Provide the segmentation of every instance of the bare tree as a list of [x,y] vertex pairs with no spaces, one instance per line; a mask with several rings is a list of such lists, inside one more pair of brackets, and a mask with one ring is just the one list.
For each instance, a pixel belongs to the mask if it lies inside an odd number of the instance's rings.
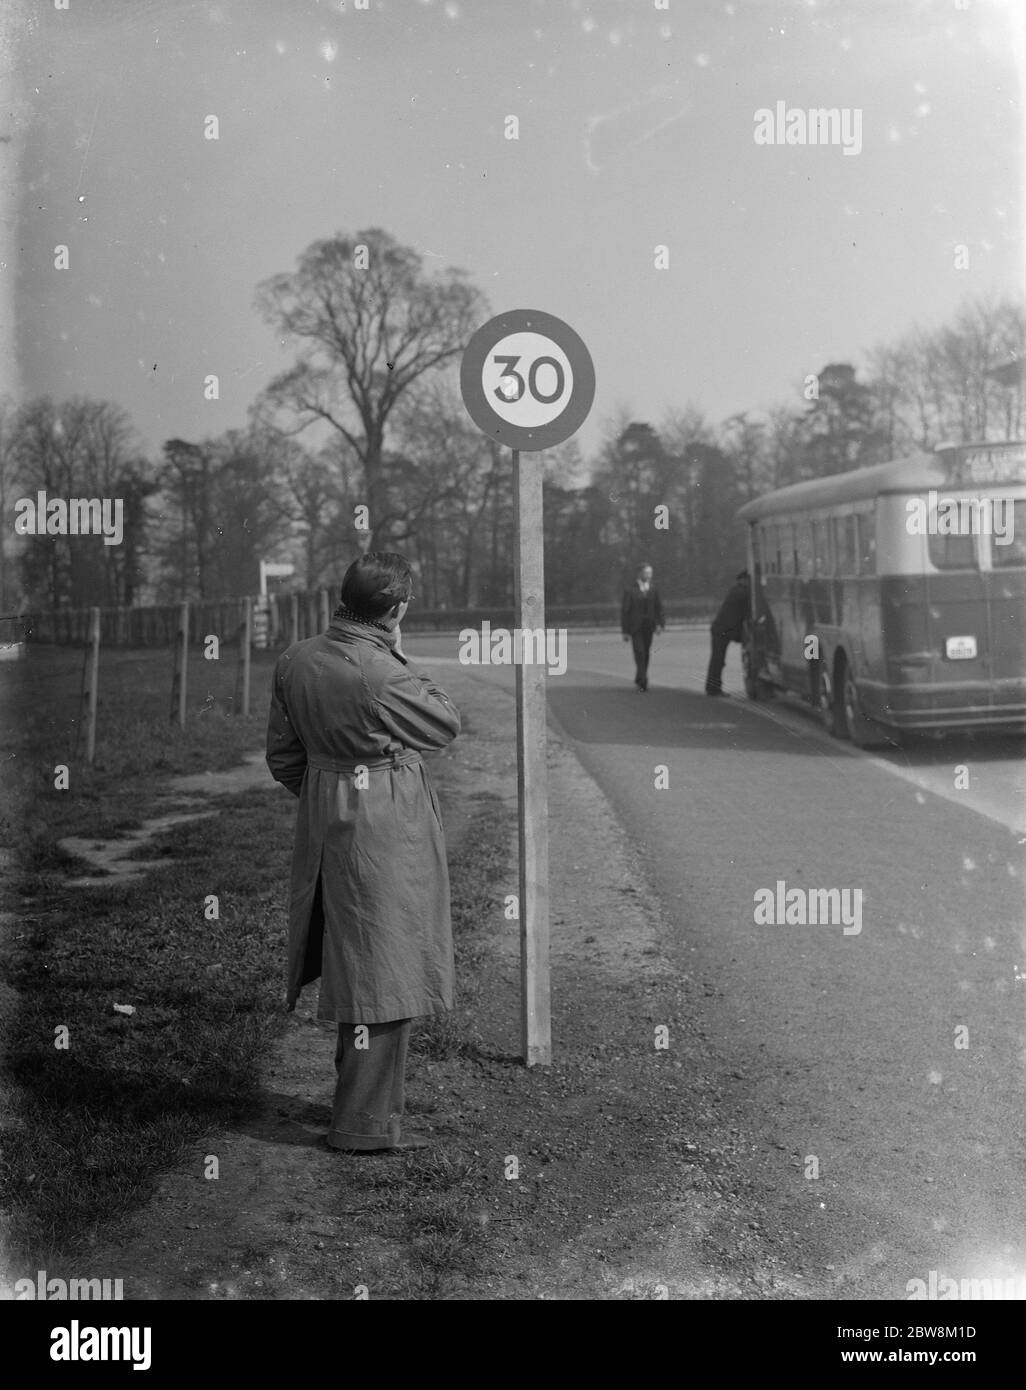
[[750,418],[746,410],[730,416],[721,427],[722,447],[733,463],[737,480],[746,501],[752,500],[767,485],[769,467],[766,422]]
[[20,559],[27,594],[55,608],[74,601],[76,605],[130,603],[142,551],[145,522],[143,500],[154,487],[127,414],[113,403],[77,398],[57,404],[49,397],[40,397],[24,405],[15,416],[11,449],[22,483],[31,492],[44,491],[50,499],[95,498],[122,502],[124,535],[120,546],[106,546],[102,536],[45,535],[31,538]]
[[877,348],[869,357],[881,426],[889,433],[894,454],[914,448],[929,450],[941,441],[966,442],[973,440],[1018,438],[1022,434],[1024,417],[1022,373],[996,374],[993,369],[1006,361],[1026,358],[1026,307],[1016,299],[968,303],[951,323],[930,331],[917,328],[895,343]]
[[454,360],[485,315],[485,302],[461,270],[449,269],[431,278],[424,274],[421,257],[379,228],[313,243],[301,256],[295,273],[275,275],[258,286],[257,307],[278,332],[299,340],[300,354],[296,364],[271,382],[264,392],[271,409],[291,420],[294,433],[319,421],[338,432],[360,464],[370,518],[369,545],[388,535],[402,514],[390,503],[384,465],[387,426],[403,394],[420,378]]

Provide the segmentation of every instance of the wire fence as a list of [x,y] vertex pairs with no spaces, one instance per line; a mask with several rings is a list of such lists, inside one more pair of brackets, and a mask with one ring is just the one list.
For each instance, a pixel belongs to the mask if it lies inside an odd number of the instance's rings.
[[[93,612],[99,611],[100,641],[104,647],[167,647],[180,639],[182,603],[155,606],[61,609],[0,617],[0,647],[32,643],[83,647],[92,640]],[[256,648],[278,647],[316,635],[326,629],[337,600],[327,588],[278,595],[189,602],[188,645],[202,644],[209,635],[217,635],[223,645],[238,641],[247,602],[252,606],[252,642]],[[403,622],[403,633],[457,631],[467,628],[478,629],[487,621],[493,629],[515,626],[513,606],[494,608],[476,607],[409,611]],[[619,604],[609,603],[550,605],[546,609],[546,625],[557,628],[618,626],[620,614]],[[708,623],[716,606],[713,599],[699,598],[663,602],[667,622]]]
[[[79,734],[85,733],[85,761],[95,763],[101,648],[144,648],[169,650],[172,658],[169,720],[187,728],[190,647],[234,647],[238,654],[232,712],[247,717],[251,710],[251,650],[275,648],[321,633],[328,627],[333,606],[328,588],[300,593],[134,608],[87,608],[0,617],[0,661],[20,660],[32,644],[84,649],[80,698]],[[422,611],[404,619],[404,632],[451,631],[513,628],[514,610],[469,608]],[[550,607],[545,614],[548,629],[619,624],[619,605],[601,604]],[[707,600],[685,600],[664,604],[664,617],[671,622],[706,622],[712,605]]]

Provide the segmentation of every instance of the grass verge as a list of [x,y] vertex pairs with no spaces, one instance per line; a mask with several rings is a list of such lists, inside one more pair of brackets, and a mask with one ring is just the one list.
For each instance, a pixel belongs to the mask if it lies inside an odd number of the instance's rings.
[[[93,1239],[103,1225],[139,1207],[159,1174],[177,1161],[203,1132],[232,1125],[256,1112],[261,1061],[283,1025],[284,936],[294,811],[293,799],[257,791],[223,799],[220,816],[178,826],[153,849],[170,859],[140,883],[71,891],[63,883],[65,863],[55,841],[67,833],[100,834],[144,819],[165,774],[230,766],[259,743],[264,710],[244,721],[227,715],[225,689],[194,710],[185,735],[166,720],[162,653],[127,657],[108,702],[96,767],[88,769],[63,752],[72,741],[78,653],[45,652],[43,679],[8,687],[8,756],[18,760],[17,788],[7,816],[15,850],[16,880],[8,885],[8,904],[19,908],[0,945],[7,992],[3,1086],[10,1100],[0,1136],[0,1197],[9,1257],[42,1267],[56,1251],[66,1256]],[[483,796],[451,861],[452,905],[461,993],[455,1014],[419,1026],[411,1044],[416,1057],[430,1062],[473,1056],[481,1046],[473,1025],[480,923],[494,908],[494,883],[506,872],[511,814],[495,797]],[[401,1163],[379,1178],[388,1195],[388,1227],[410,1251],[409,1277],[426,1290],[455,1259],[468,1267],[480,1233],[459,1159],[441,1153],[409,1174]],[[53,791],[50,767],[68,761],[72,775],[68,792]],[[208,894],[219,899],[216,919],[205,906]],[[228,686],[228,670],[212,673]],[[438,793],[446,801],[444,767]]]

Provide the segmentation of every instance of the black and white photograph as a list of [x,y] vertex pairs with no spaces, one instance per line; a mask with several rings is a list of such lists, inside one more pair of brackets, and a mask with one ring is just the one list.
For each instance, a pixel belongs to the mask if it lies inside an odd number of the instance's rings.
[[[9,1335],[34,1370],[72,1361],[108,1374],[266,1371],[261,1345],[287,1338],[303,1301],[310,1330],[362,1327],[338,1302],[679,1301],[717,1306],[688,1336],[689,1352],[760,1366],[785,1325],[788,1368],[842,1373],[846,1363],[973,1363],[996,1374],[1026,1282],[1026,232],[1023,221],[1026,4],[1004,0],[7,0],[0,23],[0,1287]],[[197,1340],[229,1325],[220,1303],[243,1305],[249,1334],[210,1361]]]

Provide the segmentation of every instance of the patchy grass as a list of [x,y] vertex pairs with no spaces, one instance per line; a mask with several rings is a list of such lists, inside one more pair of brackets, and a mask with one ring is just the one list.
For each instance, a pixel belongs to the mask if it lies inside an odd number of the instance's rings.
[[[18,1002],[7,1025],[5,1072],[20,1094],[19,1122],[7,1136],[0,1162],[0,1196],[13,1215],[11,1241],[22,1248],[53,1244],[66,1248],[94,1227],[140,1201],[155,1173],[172,1162],[203,1129],[229,1123],[252,1110],[260,1058],[282,1021],[282,946],[289,847],[287,807],[277,799],[250,793],[227,814],[170,833],[170,844],[184,862],[152,872],[144,885],[76,892],[66,904],[24,921],[24,929],[6,951],[7,977]],[[204,916],[204,895],[219,896],[219,920]],[[133,1005],[134,1015],[115,1013],[114,1003]]]
[[[187,724],[185,731],[169,719],[171,665],[168,651],[112,651],[101,654],[95,764],[86,764],[84,737],[80,728],[83,652],[65,648],[31,647],[26,661],[0,665],[0,757],[3,761],[5,798],[0,813],[0,840],[11,856],[1,905],[13,909],[19,897],[45,894],[67,862],[56,842],[68,835],[108,837],[144,819],[158,783],[167,776],[228,768],[239,763],[244,753],[262,746],[274,652],[253,654],[251,714],[245,718],[231,714],[236,672],[235,652],[229,648],[218,662],[204,661],[197,651],[190,652]],[[62,764],[69,769],[69,789],[56,791],[54,768]]]
[[[88,769],[73,753],[81,654],[38,649],[4,688],[7,767],[16,766],[14,800],[2,828],[16,857],[6,896],[18,919],[0,944],[0,959],[11,991],[5,1024],[4,1087],[15,1101],[0,1150],[0,1192],[10,1251],[45,1260],[48,1252],[70,1253],[145,1199],[159,1173],[179,1161],[199,1135],[255,1114],[261,1061],[284,1021],[283,976],[288,874],[294,821],[293,800],[256,791],[224,799],[220,816],[176,827],[145,855],[175,860],[150,872],[145,882],[69,891],[57,839],[69,834],[104,835],[136,824],[152,812],[153,795],[167,774],[230,767],[263,742],[265,702],[246,720],[229,715],[232,667],[204,673],[211,699],[199,689],[185,734],[167,720],[170,672],[165,653],[122,654],[106,663],[97,764]],[[409,1251],[402,1282],[427,1297],[443,1277],[481,1269],[485,1227],[474,1209],[483,1177],[461,1156],[444,1150],[364,1176],[373,1198],[367,1217]],[[484,797],[451,864],[452,906],[461,989],[456,1012],[416,1028],[410,1047],[421,1061],[474,1057],[482,1040],[470,1021],[478,995],[479,928],[495,908],[495,885],[508,870],[511,817],[499,799]],[[54,791],[52,766],[62,761],[72,769],[69,791]],[[217,894],[220,914],[210,921],[203,908],[206,895]],[[267,689],[267,672],[254,671],[254,691]],[[114,1011],[114,1003],[134,1006],[132,1016]]]

